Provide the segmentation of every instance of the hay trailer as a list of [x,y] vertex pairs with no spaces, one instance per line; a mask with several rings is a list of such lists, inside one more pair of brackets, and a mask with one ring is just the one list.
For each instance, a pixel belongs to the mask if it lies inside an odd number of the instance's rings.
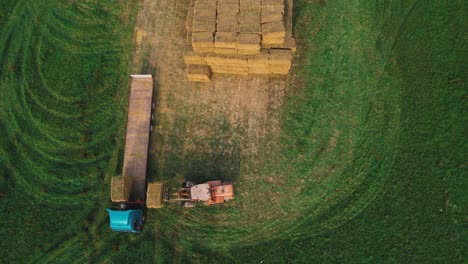
[[160,208],[162,205],[162,187],[161,183],[151,183],[147,184],[147,180],[146,176],[149,140],[149,136],[152,129],[151,122],[153,116],[152,112],[155,106],[152,101],[153,93],[153,79],[151,75],[131,75],[131,87],[128,110],[128,115],[125,147],[122,176],[112,176],[111,185],[111,200],[116,205],[114,209],[107,209],[110,220],[110,226],[112,230],[117,231],[138,233],[141,232],[144,222],[144,216],[145,208]]

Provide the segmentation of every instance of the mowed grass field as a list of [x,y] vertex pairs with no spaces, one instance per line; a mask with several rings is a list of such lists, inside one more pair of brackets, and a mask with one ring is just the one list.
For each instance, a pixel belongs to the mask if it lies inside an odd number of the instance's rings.
[[[221,116],[214,120],[201,120],[203,108],[190,110],[181,99],[172,98],[171,105],[177,113],[174,123],[159,116],[160,135],[156,137],[158,149],[153,150],[150,178],[174,183],[184,178],[202,181],[216,177],[235,181],[236,201],[219,207],[198,207],[190,211],[171,205],[157,211],[148,211],[145,232],[139,236],[109,232],[105,210],[109,204],[109,178],[121,169],[134,18],[140,1],[7,1],[0,3],[0,124],[3,135],[0,139],[0,207],[4,227],[0,229],[0,256],[5,262],[64,263],[102,262],[123,263],[138,261],[145,263],[226,263],[463,263],[466,256],[466,143],[466,36],[465,32],[467,5],[464,1],[295,1],[294,28],[298,46],[282,109],[273,113],[281,122],[271,125],[271,132],[255,142],[246,142],[247,123],[232,124]],[[209,137],[185,137],[195,127],[216,127],[216,133]],[[182,152],[187,145],[204,147],[207,151]],[[246,145],[255,145],[255,154],[244,150]]]

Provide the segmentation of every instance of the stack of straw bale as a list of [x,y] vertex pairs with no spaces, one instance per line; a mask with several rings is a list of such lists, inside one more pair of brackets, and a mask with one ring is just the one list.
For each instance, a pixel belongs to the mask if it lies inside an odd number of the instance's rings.
[[192,33],[191,38],[194,51],[199,52],[214,52],[214,35],[216,31],[217,7],[217,1],[209,0],[197,0],[193,8],[193,16],[191,24],[192,26]]
[[292,0],[193,0],[187,19],[187,44],[184,57],[185,61],[188,66],[187,72],[190,81],[208,82],[212,72],[217,73],[242,74],[288,74],[291,64],[292,54],[295,50],[295,41],[292,35]]

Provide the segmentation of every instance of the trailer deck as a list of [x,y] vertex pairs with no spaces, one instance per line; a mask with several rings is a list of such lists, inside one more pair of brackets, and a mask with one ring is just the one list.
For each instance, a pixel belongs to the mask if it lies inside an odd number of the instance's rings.
[[133,182],[130,197],[130,201],[145,200],[146,176],[149,139],[152,107],[153,85],[153,80],[151,75],[131,75],[131,89],[129,101],[127,126],[124,158],[123,167],[123,176],[128,176],[132,178]]

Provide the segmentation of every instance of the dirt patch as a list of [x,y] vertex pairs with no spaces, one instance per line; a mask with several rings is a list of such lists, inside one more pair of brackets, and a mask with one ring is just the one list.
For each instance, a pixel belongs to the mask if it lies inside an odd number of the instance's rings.
[[[153,144],[151,150],[156,163],[156,169],[164,178],[174,176],[166,174],[174,170],[165,161],[178,157],[181,161],[174,163],[189,167],[177,169],[187,172],[190,168],[190,160],[204,155],[206,159],[218,159],[223,156],[227,159],[237,156],[238,163],[245,157],[250,157],[260,150],[266,135],[279,130],[278,110],[283,100],[287,77],[274,77],[262,75],[240,76],[236,75],[214,74],[212,82],[204,84],[189,82],[186,77],[183,56],[186,34],[185,22],[190,1],[170,0],[144,0],[138,15],[136,30],[136,42],[137,46],[134,57],[133,70],[139,73],[152,73],[156,76],[157,98],[157,123],[156,130],[153,134]],[[214,162],[205,161],[205,166],[213,166]],[[242,164],[228,164],[227,166],[237,166],[239,171]],[[224,174],[217,177],[223,178]]]

